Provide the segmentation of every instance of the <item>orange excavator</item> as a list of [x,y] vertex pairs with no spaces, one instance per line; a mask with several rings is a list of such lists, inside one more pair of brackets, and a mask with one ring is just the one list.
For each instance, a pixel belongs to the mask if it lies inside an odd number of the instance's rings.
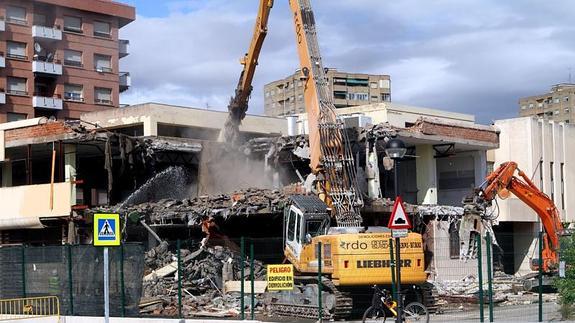
[[[513,162],[504,162],[497,169],[487,176],[485,182],[481,187],[476,189],[473,198],[464,201],[466,214],[481,214],[485,215],[487,210],[498,195],[502,199],[506,199],[512,193],[523,202],[536,212],[540,219],[544,229],[543,242],[543,268],[543,272],[548,273],[553,273],[557,271],[559,260],[559,252],[560,243],[559,239],[564,230],[558,210],[553,201],[534,184],[523,171],[519,169],[517,163]],[[538,270],[538,261],[531,261],[531,270]]]

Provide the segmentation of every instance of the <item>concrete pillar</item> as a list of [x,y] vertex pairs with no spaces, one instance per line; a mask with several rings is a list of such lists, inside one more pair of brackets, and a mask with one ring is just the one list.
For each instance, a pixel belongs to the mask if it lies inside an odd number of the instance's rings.
[[486,151],[473,151],[472,154],[474,162],[474,167],[475,187],[479,187],[483,182],[484,181],[486,176],[487,176],[487,155]]
[[437,176],[436,161],[434,157],[434,151],[432,145],[416,145],[416,154],[419,156],[416,159],[416,176],[418,193],[417,191],[417,204],[437,204]]
[[144,136],[157,136],[158,134],[158,124],[156,120],[154,120],[151,116],[144,119],[143,128]]
[[11,161],[7,161],[5,160],[2,164],[2,187],[11,187],[12,185],[12,163]]
[[[68,182],[75,181],[77,173],[76,170],[76,149],[77,149],[76,145],[66,144],[64,147],[65,161],[64,159],[65,165],[64,171],[65,173],[65,181]],[[77,204],[76,184],[72,184],[70,200],[72,205]]]

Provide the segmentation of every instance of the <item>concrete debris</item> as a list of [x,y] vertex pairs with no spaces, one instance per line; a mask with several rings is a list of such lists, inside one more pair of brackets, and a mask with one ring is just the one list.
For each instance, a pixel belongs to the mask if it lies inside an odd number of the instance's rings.
[[[517,277],[500,272],[495,272],[493,279],[493,302],[500,306],[538,303],[538,294],[523,290],[525,280]],[[440,302],[444,309],[449,307],[456,308],[462,304],[477,304],[479,301],[479,285],[476,276],[471,274],[458,281],[453,281],[433,282],[438,291]],[[488,304],[488,286],[485,278],[483,283],[484,297],[483,302]],[[545,301],[557,301],[557,295],[555,294],[544,294]]]
[[[212,247],[203,247],[193,252],[186,249],[181,249],[182,297],[182,311],[184,316],[188,317],[199,316],[222,317],[237,316],[240,310],[240,294],[236,292],[224,293],[225,282],[241,280],[241,266],[244,266],[244,279],[249,280],[250,274],[249,262],[244,260],[236,253],[225,247],[216,246]],[[164,316],[174,316],[178,314],[178,275],[177,270],[164,271],[168,267],[172,267],[174,261],[177,265],[177,257],[167,248],[167,244],[163,243],[147,252],[145,259],[146,266],[143,284],[143,294],[140,304],[140,313]],[[254,261],[254,274],[255,280],[264,281],[266,276],[265,267],[260,261]]]

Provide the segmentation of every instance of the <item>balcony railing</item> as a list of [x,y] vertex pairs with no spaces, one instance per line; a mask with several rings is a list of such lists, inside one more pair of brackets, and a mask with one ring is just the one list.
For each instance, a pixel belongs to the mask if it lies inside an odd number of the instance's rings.
[[120,72],[119,78],[119,82],[120,92],[123,92],[127,90],[131,85],[131,77],[129,72]]
[[121,58],[127,56],[129,53],[129,40],[124,40],[120,39],[119,42],[119,57]]
[[12,53],[7,53],[6,58],[12,59],[23,60],[28,60],[28,57],[25,55],[16,54]]
[[50,109],[57,110],[62,110],[63,106],[63,104],[62,99],[58,98],[41,96],[33,96],[33,107],[36,108]]
[[48,27],[44,26],[34,25],[32,28],[32,36],[36,38],[40,38],[54,40],[62,40],[62,32],[59,28],[55,27]]
[[112,100],[106,99],[97,99],[97,98],[93,101],[97,104],[106,105],[113,105]]
[[82,68],[83,66],[82,62],[77,61],[65,60],[64,61],[64,65],[67,66],[77,67]]
[[57,62],[51,62],[43,61],[35,60],[37,61],[33,61],[32,70],[35,73],[39,73],[51,75],[62,75],[62,65]]
[[8,89],[7,92],[7,94],[12,95],[23,96],[27,96],[29,92],[25,91],[12,89]]
[[113,71],[113,69],[109,67],[101,67],[95,66],[95,70],[98,72],[103,73],[112,73]]
[[6,22],[13,24],[23,25],[27,25],[27,20],[23,19],[12,18],[8,17],[6,20]]
[[68,92],[64,92],[64,100],[68,101],[79,102],[84,102],[84,99],[81,94],[77,93]]

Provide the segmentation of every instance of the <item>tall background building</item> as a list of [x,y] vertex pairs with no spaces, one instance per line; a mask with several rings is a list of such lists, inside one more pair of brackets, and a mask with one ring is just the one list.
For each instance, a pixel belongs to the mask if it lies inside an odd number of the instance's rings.
[[532,96],[519,99],[520,115],[521,117],[528,116],[536,116],[540,118],[548,119],[553,121],[571,123],[575,118],[575,84],[567,83],[563,83],[552,86],[550,91],[545,94]]
[[119,93],[127,89],[130,84],[129,74],[119,72],[119,59],[128,54],[128,42],[118,38],[118,30],[135,19],[135,8],[108,0],[2,0],[0,4],[0,17],[6,17],[0,23],[0,52],[5,53],[0,59],[0,122],[12,121],[43,116],[49,117],[53,116],[59,119],[78,119],[82,113],[119,106]]
[[[362,105],[373,103],[386,102],[391,100],[391,88],[389,75],[375,75],[340,72],[335,69],[328,69],[327,75],[330,91],[333,95],[334,103],[337,108],[348,107]],[[303,82],[301,79],[301,71],[297,70],[294,74],[289,76],[284,79],[272,82],[264,86],[264,113],[269,116],[279,116],[296,114],[305,112],[305,105],[303,95]]]

